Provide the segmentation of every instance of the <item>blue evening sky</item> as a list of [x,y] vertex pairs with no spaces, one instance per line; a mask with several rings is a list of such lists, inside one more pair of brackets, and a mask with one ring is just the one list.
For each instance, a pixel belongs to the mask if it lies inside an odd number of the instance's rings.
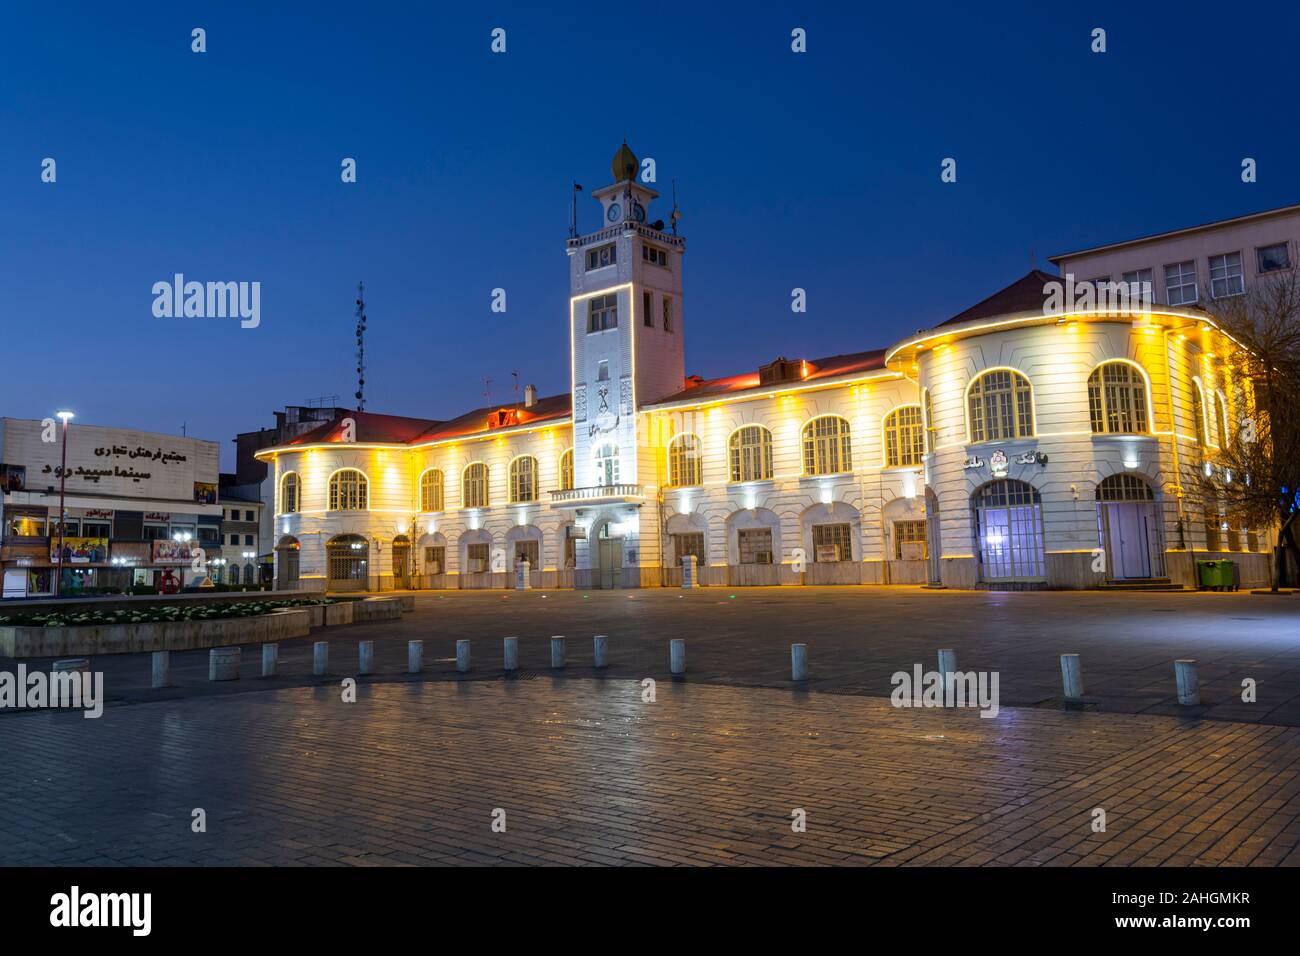
[[[512,400],[511,372],[548,394],[567,388],[566,302],[569,180],[605,186],[611,157],[625,135],[638,155],[655,157],[661,193],[676,178],[687,241],[685,315],[688,372],[714,376],[748,369],[779,354],[809,357],[884,346],[982,299],[1055,253],[1298,201],[1295,66],[1300,7],[1293,3],[719,4],[540,4],[323,3],[8,3],[0,8],[0,300],[3,310],[1,415],[39,418],[67,405],[86,423],[139,427],[219,440],[229,469],[235,433],[272,423],[274,408],[334,393],[347,405],[354,390],[352,299],[359,278],[368,288],[367,409],[439,419],[481,405],[487,377],[494,402]],[[234,320],[154,318],[150,286],[179,272],[191,279],[261,281],[261,327],[242,330]],[[358,159],[359,183],[340,182],[341,158]],[[808,313],[790,313],[790,289],[807,289]],[[942,158],[957,158],[958,183],[940,183]],[[489,52],[491,29],[507,29],[507,54]],[[808,53],[790,52],[790,30],[808,30]],[[1090,53],[1090,31],[1107,29],[1108,53]],[[595,227],[597,204],[581,197],[580,225]],[[192,27],[206,28],[208,53],[190,52]],[[1244,156],[1258,160],[1259,182],[1240,182]],[[492,288],[507,289],[508,313],[490,312]],[[57,159],[57,183],[40,182],[42,158]]]

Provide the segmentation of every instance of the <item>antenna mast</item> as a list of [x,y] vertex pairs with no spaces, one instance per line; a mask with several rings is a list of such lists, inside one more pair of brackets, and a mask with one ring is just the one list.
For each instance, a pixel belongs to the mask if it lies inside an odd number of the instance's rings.
[[365,381],[364,374],[365,370],[364,361],[364,338],[367,320],[364,299],[364,283],[359,281],[356,303],[356,370],[358,377],[358,386],[355,396],[357,403],[357,411],[364,411],[364,389]]

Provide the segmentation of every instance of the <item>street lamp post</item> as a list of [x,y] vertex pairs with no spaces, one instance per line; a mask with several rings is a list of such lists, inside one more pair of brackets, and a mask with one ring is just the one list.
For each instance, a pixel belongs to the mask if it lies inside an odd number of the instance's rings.
[[67,444],[68,420],[74,417],[73,412],[64,410],[56,413],[57,417],[61,419],[63,424],[60,476],[60,503],[58,520],[59,524],[58,543],[56,553],[56,569],[54,587],[54,596],[59,598],[61,591],[61,581],[63,560],[64,534],[66,520],[65,501],[66,462]]

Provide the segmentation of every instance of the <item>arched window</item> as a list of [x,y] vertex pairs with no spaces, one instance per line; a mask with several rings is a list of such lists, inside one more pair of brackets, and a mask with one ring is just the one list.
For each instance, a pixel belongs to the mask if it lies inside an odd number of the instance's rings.
[[513,503],[529,502],[537,500],[537,459],[531,456],[521,456],[511,462],[509,472],[509,501]]
[[903,467],[920,465],[925,451],[925,432],[921,405],[905,405],[892,410],[884,420],[885,467]]
[[1142,373],[1131,364],[1121,361],[1108,361],[1094,369],[1087,382],[1092,433],[1144,433],[1149,431],[1146,384]]
[[250,563],[244,567],[244,583],[250,585],[255,583],[256,568],[254,564]]
[[702,457],[700,440],[695,434],[685,433],[673,438],[668,447],[669,478],[668,485],[674,487],[700,486],[703,482],[702,469]]
[[462,508],[484,508],[489,506],[488,469],[487,464],[480,462],[475,462],[470,464],[464,469],[462,477]]
[[1034,430],[1031,387],[1027,378],[1019,372],[1007,368],[985,372],[973,381],[968,391],[969,429],[972,442],[1003,440],[1033,436]]
[[923,393],[923,422],[925,430],[925,450],[933,453],[935,446],[935,428],[933,416],[933,406],[931,393],[929,388],[924,388]]
[[1202,385],[1198,379],[1193,379],[1191,394],[1192,412],[1197,442],[1203,448],[1208,445],[1208,430],[1205,412],[1205,402]]
[[611,444],[606,444],[598,448],[595,455],[596,477],[597,483],[602,486],[611,486],[619,483],[619,471],[618,446]]
[[734,482],[771,479],[773,473],[772,462],[772,441],[771,432],[765,427],[758,425],[751,425],[740,428],[732,434],[729,442],[730,480]]
[[850,428],[847,420],[837,416],[823,416],[810,420],[803,428],[803,449],[804,469],[805,475],[821,475],[852,471]]
[[368,506],[368,480],[363,473],[355,469],[344,469],[333,474],[329,481],[329,511],[347,511],[366,510]]
[[571,448],[562,453],[559,462],[559,484],[560,490],[571,490],[574,486],[574,460],[573,449]]
[[237,565],[231,565],[227,570],[227,583],[232,584],[236,584],[240,583],[240,567]]
[[444,476],[441,469],[428,469],[421,477],[420,486],[420,511],[425,512],[440,512],[444,510]]
[[279,511],[283,514],[296,513],[300,508],[300,483],[298,473],[290,472],[284,475],[281,480],[280,505]]
[[1219,448],[1227,449],[1230,441],[1229,421],[1226,395],[1221,391],[1215,391],[1215,397],[1216,423]]

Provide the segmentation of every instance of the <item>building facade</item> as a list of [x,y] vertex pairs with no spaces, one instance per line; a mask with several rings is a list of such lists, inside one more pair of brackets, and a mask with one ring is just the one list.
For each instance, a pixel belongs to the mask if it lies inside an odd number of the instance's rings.
[[602,227],[569,240],[571,385],[567,394],[484,408],[445,422],[351,411],[256,454],[271,467],[277,588],[514,587],[524,561],[533,586],[594,588],[680,585],[688,554],[703,586],[909,583],[953,587],[1083,587],[1191,582],[1195,559],[1231,556],[1247,584],[1268,581],[1269,529],[1248,529],[1211,503],[1192,502],[1189,469],[1212,469],[1220,436],[1250,410],[1250,384],[1235,372],[1237,346],[1194,304],[1142,303],[1122,308],[1062,296],[1060,277],[1036,271],[951,319],[885,348],[820,358],[780,357],[755,371],[714,379],[685,376],[684,239],[648,217],[657,193],[634,180],[638,161],[624,145],[611,164],[615,183],[591,194],[600,204]]
[[0,482],[4,483],[0,515],[4,531],[0,560],[3,564],[6,597],[50,595],[60,569],[62,594],[158,587],[164,577],[181,587],[202,579],[203,573],[193,571],[193,546],[212,547],[218,542],[221,517],[218,501],[218,447],[210,441],[123,429],[74,424],[67,425],[66,473],[63,478],[65,513],[62,552],[59,548],[60,473],[63,466],[63,427],[59,422],[0,418]]

